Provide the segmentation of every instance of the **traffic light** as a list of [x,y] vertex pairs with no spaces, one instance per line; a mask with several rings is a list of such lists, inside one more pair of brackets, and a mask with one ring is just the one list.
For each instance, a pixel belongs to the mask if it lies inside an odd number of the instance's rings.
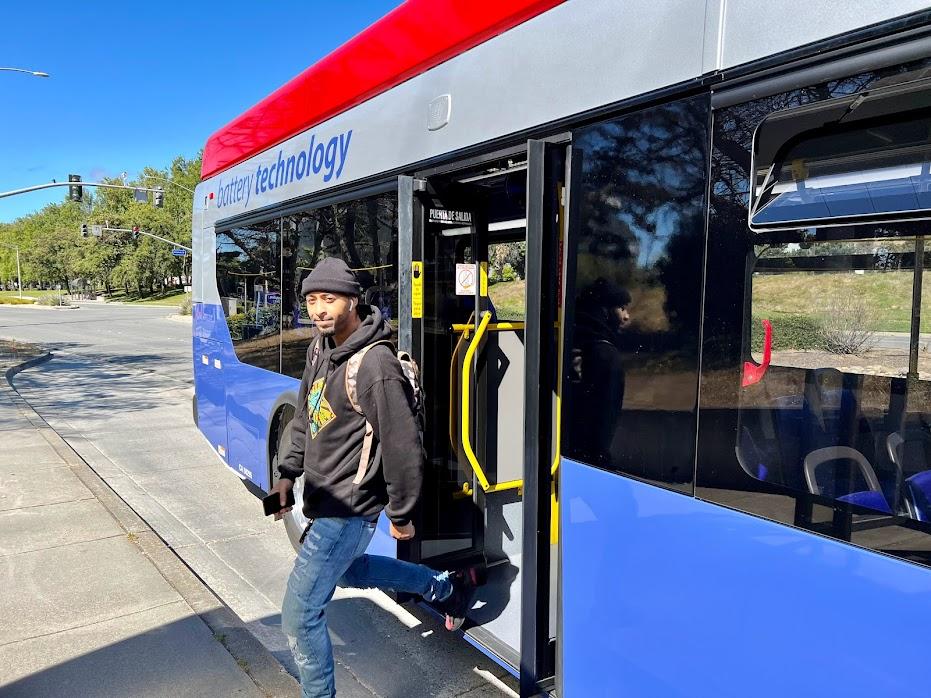
[[[81,202],[83,194],[82,186],[79,184],[69,184],[69,200],[76,202]],[[69,174],[68,179],[69,183],[81,183],[81,175]]]
[[132,236],[133,240],[138,240],[139,234],[139,227],[140,226],[136,225],[132,227]]
[[80,233],[82,238],[87,238],[88,236],[88,227],[86,223],[82,223],[80,227]]
[[163,208],[164,204],[164,193],[161,187],[158,187],[154,193],[153,199],[153,203],[156,208]]

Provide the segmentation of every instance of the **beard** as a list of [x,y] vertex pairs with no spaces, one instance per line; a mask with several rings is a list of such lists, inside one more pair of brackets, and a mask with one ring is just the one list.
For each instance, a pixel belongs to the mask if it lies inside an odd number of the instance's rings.
[[330,319],[323,321],[323,324],[319,323],[315,324],[320,335],[327,337],[335,335],[336,330],[336,324],[334,320]]

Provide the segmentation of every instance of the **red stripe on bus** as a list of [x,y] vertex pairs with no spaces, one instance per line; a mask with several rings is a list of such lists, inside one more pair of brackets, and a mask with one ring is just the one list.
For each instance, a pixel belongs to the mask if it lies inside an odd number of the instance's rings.
[[560,4],[566,0],[408,0],[394,10],[213,134],[207,142],[203,153],[202,177],[207,178],[324,121]]

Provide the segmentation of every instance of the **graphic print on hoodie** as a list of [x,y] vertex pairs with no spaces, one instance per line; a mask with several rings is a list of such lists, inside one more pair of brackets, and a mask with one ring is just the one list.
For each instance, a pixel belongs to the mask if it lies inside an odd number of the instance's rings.
[[308,391],[307,401],[309,420],[309,429],[312,439],[316,439],[317,435],[331,422],[337,418],[330,404],[325,397],[326,378],[320,378],[314,382]]

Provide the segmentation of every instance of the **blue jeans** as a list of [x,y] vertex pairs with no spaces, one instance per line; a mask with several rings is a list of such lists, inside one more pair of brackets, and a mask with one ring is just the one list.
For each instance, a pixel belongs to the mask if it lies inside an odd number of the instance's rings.
[[363,554],[375,532],[375,523],[357,518],[320,518],[313,523],[302,545],[289,578],[282,611],[282,626],[298,669],[304,698],[332,698],[335,694],[334,667],[332,648],[326,624],[325,610],[335,591],[336,585],[363,588],[377,588],[421,595],[428,601],[444,600],[453,591],[448,572],[437,572],[427,567],[390,558]]

